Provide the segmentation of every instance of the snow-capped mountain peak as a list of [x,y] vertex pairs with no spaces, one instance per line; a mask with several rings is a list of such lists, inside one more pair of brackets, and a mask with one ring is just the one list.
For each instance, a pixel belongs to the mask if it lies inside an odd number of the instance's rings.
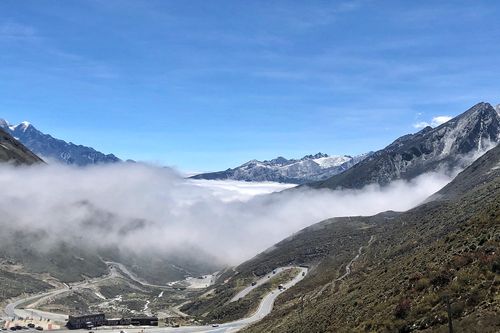
[[304,156],[301,160],[312,160],[322,158],[326,158],[330,155],[319,152],[316,154],[312,155],[308,155]]
[[350,156],[345,155],[343,156],[329,156],[321,157],[313,159],[314,162],[318,164],[321,168],[328,168],[335,167],[347,162],[353,158]]
[[38,130],[29,121],[24,121],[16,125],[12,125],[4,119],[0,119],[0,127],[32,151],[37,154],[46,158],[57,160],[63,163],[79,165],[84,166],[84,165],[104,163],[112,163],[121,161],[117,157],[112,154],[106,155],[91,148],[66,142],[55,138]]
[[402,136],[386,147],[376,152],[353,168],[341,174],[333,176],[325,181],[309,184],[314,187],[339,188],[361,188],[367,185],[375,183],[384,186],[397,179],[409,180],[427,172],[448,172],[452,175],[455,170],[468,166],[472,161],[471,156],[482,153],[500,142],[500,119],[499,108],[494,108],[491,104],[482,102],[475,105],[463,113],[448,121],[434,128],[426,128],[416,133]]
[[14,126],[9,126],[9,127],[12,131],[19,130],[23,131],[24,133],[31,125],[31,123],[27,121],[24,121],[19,124]]
[[314,180],[321,180],[344,171],[363,159],[370,154],[353,157],[347,155],[339,156],[332,156],[322,153],[318,153],[313,155],[307,155],[299,159],[287,159],[281,156],[271,160],[260,161],[255,159],[247,162],[235,168],[224,171],[202,174],[194,176],[191,178],[202,179],[228,179],[250,181],[271,181],[293,183],[305,183]]

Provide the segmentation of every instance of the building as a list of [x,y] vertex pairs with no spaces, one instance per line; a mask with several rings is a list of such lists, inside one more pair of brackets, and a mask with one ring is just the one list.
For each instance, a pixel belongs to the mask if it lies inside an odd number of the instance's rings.
[[156,317],[137,317],[135,318],[131,318],[131,325],[138,326],[158,326],[158,318]]
[[112,318],[106,320],[106,325],[109,326],[126,326],[131,325],[131,319],[129,318]]
[[79,329],[83,328],[88,329],[95,327],[101,326],[106,324],[105,313],[100,313],[98,314],[92,314],[77,316],[70,316],[66,325],[69,329]]
[[118,318],[106,319],[105,314],[99,313],[101,314],[93,314],[77,316],[70,316],[66,325],[69,329],[91,329],[95,327],[102,326],[127,326],[131,325],[138,326],[158,326],[158,317],[146,317],[122,318]]

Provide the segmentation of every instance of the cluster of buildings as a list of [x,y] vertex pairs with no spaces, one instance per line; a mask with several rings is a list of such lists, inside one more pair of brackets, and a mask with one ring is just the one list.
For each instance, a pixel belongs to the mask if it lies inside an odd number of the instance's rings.
[[106,319],[104,312],[98,314],[92,314],[76,316],[70,316],[66,325],[68,329],[92,329],[96,327],[103,326],[131,326],[129,325],[138,326],[158,326],[158,317],[142,317],[122,318]]

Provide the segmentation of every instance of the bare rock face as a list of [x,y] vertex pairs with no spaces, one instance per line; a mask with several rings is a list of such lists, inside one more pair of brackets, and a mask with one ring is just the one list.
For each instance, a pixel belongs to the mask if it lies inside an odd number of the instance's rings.
[[17,125],[10,125],[6,120],[0,119],[0,128],[9,133],[32,151],[37,154],[44,157],[53,159],[61,162],[67,164],[82,166],[93,164],[110,163],[120,162],[121,160],[112,154],[107,155],[93,149],[93,148],[66,142],[55,138],[36,129],[33,125],[28,122],[23,122]]
[[43,163],[43,160],[33,153],[0,127],[0,162],[4,162],[11,163],[17,165],[25,164],[29,165],[37,163]]
[[344,173],[334,176],[326,180],[310,184],[311,187],[322,188],[361,188],[366,185],[374,183],[385,185],[394,180],[401,179],[410,179],[427,172],[440,170],[450,171],[458,167],[463,168],[473,162],[472,155],[493,147],[500,141],[500,114],[491,104],[482,102],[474,106],[462,114],[435,128],[427,127],[416,133],[402,136],[385,148],[375,153]]

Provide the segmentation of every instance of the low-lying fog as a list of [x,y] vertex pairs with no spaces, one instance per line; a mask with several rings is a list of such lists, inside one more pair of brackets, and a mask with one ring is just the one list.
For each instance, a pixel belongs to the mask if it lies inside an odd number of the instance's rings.
[[[291,186],[287,184],[186,180],[173,170],[146,165],[124,164],[78,168],[59,165],[48,165],[16,168],[7,166],[0,167],[0,182],[2,189],[0,204],[0,226],[3,230],[6,225],[23,230],[46,230],[53,239],[70,239],[76,234],[84,234],[87,241],[94,246],[109,244],[140,250],[146,248],[166,250],[177,250],[195,245],[229,264],[236,264],[254,255],[302,228],[330,217],[352,215],[370,215],[387,210],[404,211],[418,204],[449,182],[449,177],[435,173],[423,175],[410,182],[397,181],[384,188],[371,186],[355,191],[349,190],[339,191],[303,189],[272,195],[266,193],[282,190]],[[89,232],[89,221],[98,209],[119,217],[103,229],[106,232]],[[101,214],[98,222],[106,223]]]

